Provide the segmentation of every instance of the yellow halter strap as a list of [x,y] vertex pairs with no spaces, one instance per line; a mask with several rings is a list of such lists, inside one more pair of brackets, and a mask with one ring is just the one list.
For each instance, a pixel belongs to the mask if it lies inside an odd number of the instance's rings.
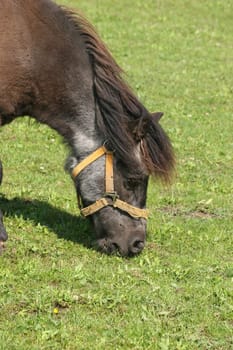
[[82,161],[73,169],[72,174],[74,180],[80,173],[83,170],[89,165],[102,156],[105,155],[105,192],[104,197],[97,200],[92,204],[82,209],[80,197],[78,195],[78,201],[80,210],[82,215],[86,217],[95,213],[101,209],[107,206],[111,206],[119,209],[127,213],[132,217],[137,219],[141,218],[146,219],[148,218],[148,210],[135,207],[119,199],[119,197],[116,191],[114,191],[114,185],[113,162],[113,153],[107,150],[105,146],[101,146]]

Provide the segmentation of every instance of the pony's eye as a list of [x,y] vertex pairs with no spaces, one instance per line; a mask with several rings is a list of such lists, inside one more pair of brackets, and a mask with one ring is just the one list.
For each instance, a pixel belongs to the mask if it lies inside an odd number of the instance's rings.
[[139,181],[135,179],[131,178],[128,178],[126,181],[126,188],[130,190],[133,190],[139,183]]

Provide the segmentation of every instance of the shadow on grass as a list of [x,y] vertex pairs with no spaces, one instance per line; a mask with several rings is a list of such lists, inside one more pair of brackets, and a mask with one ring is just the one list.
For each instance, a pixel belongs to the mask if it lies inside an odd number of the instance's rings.
[[70,214],[58,208],[57,208],[46,202],[37,200],[31,200],[19,198],[8,199],[4,197],[0,197],[0,207],[4,216],[11,217],[18,217],[22,218],[26,221],[29,220],[35,224],[35,226],[39,225],[44,226],[55,233],[58,237],[75,242],[91,249],[94,237],[89,221],[84,219],[81,217]]

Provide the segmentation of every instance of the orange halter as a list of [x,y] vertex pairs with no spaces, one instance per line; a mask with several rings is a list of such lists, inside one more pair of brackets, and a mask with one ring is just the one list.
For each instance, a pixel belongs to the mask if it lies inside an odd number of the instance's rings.
[[119,199],[119,197],[117,193],[114,189],[113,159],[113,153],[107,150],[105,146],[101,146],[82,161],[73,169],[72,174],[74,180],[80,173],[83,170],[90,164],[105,154],[105,192],[104,196],[92,204],[82,209],[81,200],[78,194],[78,201],[80,210],[82,215],[86,217],[93,214],[103,208],[107,206],[111,206],[119,209],[127,213],[132,217],[136,219],[142,218],[147,220],[148,216],[148,210],[135,207]]

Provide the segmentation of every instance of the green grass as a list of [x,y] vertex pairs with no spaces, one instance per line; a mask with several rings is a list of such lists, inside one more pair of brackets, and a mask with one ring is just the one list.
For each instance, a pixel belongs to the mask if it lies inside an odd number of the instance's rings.
[[151,181],[148,196],[148,205],[151,211],[148,227],[147,246],[141,255],[132,259],[104,256],[88,248],[92,234],[89,224],[79,217],[72,182],[62,167],[67,151],[60,137],[51,130],[28,119],[20,119],[0,130],[1,157],[5,172],[1,191],[0,206],[5,214],[5,222],[9,235],[7,249],[0,258],[0,350],[140,349],[167,350],[204,349],[229,350],[233,348],[233,228],[232,219],[233,119],[232,114],[233,88],[233,4],[231,0],[217,1],[146,0],[90,1],[59,1],[58,2],[80,8],[94,24],[119,63],[127,73],[127,78],[141,99],[150,110],[161,110],[165,112],[162,124],[171,137],[177,155],[177,175],[170,189]]

